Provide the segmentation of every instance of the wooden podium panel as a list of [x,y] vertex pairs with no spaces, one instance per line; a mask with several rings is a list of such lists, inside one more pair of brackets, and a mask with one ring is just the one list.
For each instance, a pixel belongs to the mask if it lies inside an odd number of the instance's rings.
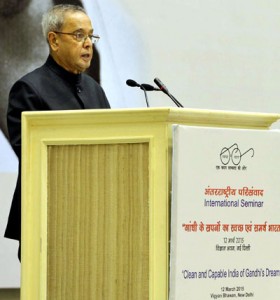
[[22,122],[22,257],[21,300],[92,300],[146,300],[168,300],[169,253],[169,206],[171,174],[172,142],[172,124],[182,124],[196,126],[217,126],[229,128],[241,128],[266,129],[279,118],[279,115],[181,109],[159,108],[155,109],[100,110],[29,112],[23,113]]
[[48,226],[47,261],[47,299],[149,299],[149,205],[148,201],[149,161],[149,143],[133,143],[135,144],[48,146]]

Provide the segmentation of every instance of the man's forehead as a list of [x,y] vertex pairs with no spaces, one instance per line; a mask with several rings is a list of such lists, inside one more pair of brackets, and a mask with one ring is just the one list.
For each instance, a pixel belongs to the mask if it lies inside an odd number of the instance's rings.
[[75,12],[73,13],[67,12],[65,15],[64,19],[63,28],[70,27],[75,27],[75,30],[93,30],[90,18],[84,13],[82,12]]

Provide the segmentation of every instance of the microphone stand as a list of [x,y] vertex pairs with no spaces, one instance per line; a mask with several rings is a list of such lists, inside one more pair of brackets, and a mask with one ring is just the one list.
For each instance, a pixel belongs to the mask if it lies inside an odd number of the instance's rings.
[[127,85],[131,87],[139,87],[144,91],[146,103],[147,105],[148,108],[149,106],[148,98],[147,94],[147,90],[149,88],[145,86],[137,83],[137,82],[131,79],[128,79],[126,82]]
[[154,81],[158,87],[159,87],[161,91],[168,95],[171,99],[176,105],[178,107],[183,107],[181,108],[185,107],[172,95],[171,95],[166,87],[161,81],[159,78],[155,78]]
[[184,107],[174,96],[169,93],[167,94],[176,105],[178,107],[182,107],[183,108]]
[[139,84],[141,85],[139,85],[144,92],[145,96],[145,100],[146,100],[147,107],[151,107],[149,105],[147,93],[146,89],[142,86],[144,85]]

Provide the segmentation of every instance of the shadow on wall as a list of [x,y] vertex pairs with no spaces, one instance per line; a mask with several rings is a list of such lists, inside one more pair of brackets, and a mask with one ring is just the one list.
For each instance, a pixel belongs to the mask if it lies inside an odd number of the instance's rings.
[[[68,1],[58,0],[48,0],[44,1],[36,0],[0,0],[0,25],[2,29],[1,36],[1,42],[0,55],[3,65],[0,70],[0,128],[6,137],[8,137],[6,119],[6,114],[8,103],[8,97],[9,91],[14,82],[27,73],[40,66],[45,62],[48,54],[48,48],[47,44],[44,40],[41,31],[41,18],[43,13],[53,5],[60,4],[71,4],[83,6],[82,2],[77,0]],[[100,84],[100,64],[99,53],[94,48],[94,60],[87,72],[91,76]]]

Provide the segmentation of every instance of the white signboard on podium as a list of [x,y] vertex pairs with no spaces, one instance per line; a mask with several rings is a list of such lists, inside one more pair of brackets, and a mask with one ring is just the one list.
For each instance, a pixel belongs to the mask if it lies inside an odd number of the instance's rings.
[[181,126],[174,126],[172,203],[171,224],[171,252],[170,299],[175,300],[239,299],[270,300],[279,300],[280,291],[280,132],[255,130],[214,128]]

